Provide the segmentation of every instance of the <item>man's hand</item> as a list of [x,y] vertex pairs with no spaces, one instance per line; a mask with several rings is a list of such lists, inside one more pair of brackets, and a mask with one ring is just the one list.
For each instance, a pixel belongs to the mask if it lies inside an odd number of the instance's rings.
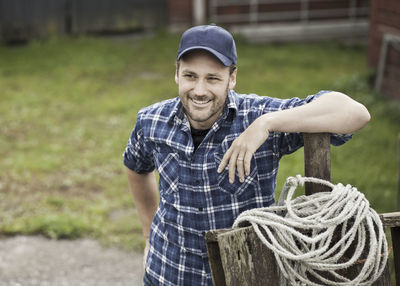
[[229,149],[226,152],[222,159],[217,171],[220,174],[225,167],[229,163],[228,167],[229,171],[229,182],[233,185],[235,177],[235,171],[237,167],[239,181],[243,183],[246,176],[250,175],[251,159],[256,150],[266,141],[269,136],[269,132],[266,126],[266,121],[258,118],[237,138],[233,142]]
[[143,268],[145,272],[146,264],[147,257],[149,250],[150,246],[149,242],[149,238],[146,238],[145,243],[144,253],[143,258]]

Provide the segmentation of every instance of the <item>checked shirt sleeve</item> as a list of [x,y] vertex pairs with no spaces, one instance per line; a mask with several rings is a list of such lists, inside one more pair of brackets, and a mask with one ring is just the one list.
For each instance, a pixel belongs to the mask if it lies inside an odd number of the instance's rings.
[[124,165],[133,171],[139,173],[147,173],[153,171],[155,167],[151,152],[149,149],[149,144],[146,144],[144,137],[143,128],[142,130],[140,114],[137,119],[137,122],[132,132],[127,145],[123,154],[124,161]]
[[[275,144],[276,150],[280,157],[286,154],[290,154],[300,148],[304,145],[303,137],[301,133],[287,133],[283,132],[276,134],[279,136],[275,136]],[[309,103],[314,100],[318,98],[329,91],[321,91],[316,94],[308,96],[305,99],[293,98],[287,100],[283,100],[279,108],[280,110],[288,109],[303,105]],[[352,134],[335,134],[331,133],[331,145],[338,146],[343,144],[352,138]]]

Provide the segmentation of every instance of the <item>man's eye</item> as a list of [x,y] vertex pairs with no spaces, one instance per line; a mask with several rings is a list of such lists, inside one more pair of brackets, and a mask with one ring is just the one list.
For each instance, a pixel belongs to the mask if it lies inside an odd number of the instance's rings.
[[216,77],[209,77],[208,80],[213,81],[217,81],[220,79]]
[[196,77],[194,75],[190,74],[185,74],[184,77],[188,79],[193,79]]

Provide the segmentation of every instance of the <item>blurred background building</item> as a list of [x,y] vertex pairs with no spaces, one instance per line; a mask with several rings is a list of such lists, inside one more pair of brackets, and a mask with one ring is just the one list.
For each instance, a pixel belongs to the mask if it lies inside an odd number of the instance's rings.
[[377,70],[375,81],[375,89],[382,92],[385,95],[390,98],[400,99],[400,1],[396,0],[371,0],[371,10],[369,36],[368,49],[368,64],[370,68]]
[[[174,0],[170,2],[169,18],[171,27],[184,25],[190,23],[214,22],[227,27],[235,33],[240,33],[245,37],[254,42],[267,41],[320,40],[326,38],[366,38],[368,29],[369,5],[369,0],[198,0],[192,1]],[[187,5],[184,10],[182,3]]]
[[171,31],[179,32],[192,25],[208,23],[212,22],[224,26],[235,34],[239,34],[253,42],[303,41],[336,39],[350,41],[359,41],[368,43],[368,67],[377,70],[375,87],[391,98],[400,98],[400,1],[396,0],[34,0],[0,0],[0,41],[7,43],[22,43],[34,38],[45,38],[49,36],[63,34],[120,34],[151,31],[166,27]]

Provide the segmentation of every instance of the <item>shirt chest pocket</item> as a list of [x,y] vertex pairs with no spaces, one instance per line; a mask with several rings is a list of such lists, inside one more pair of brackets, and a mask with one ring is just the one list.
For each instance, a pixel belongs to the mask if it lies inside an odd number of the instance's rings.
[[[218,174],[218,185],[220,190],[229,194],[237,196],[241,195],[242,193],[246,191],[250,192],[259,191],[260,187],[258,177],[258,172],[256,164],[253,157],[251,161],[251,165],[250,176],[245,176],[245,180],[242,184],[239,180],[238,173],[235,169],[235,181],[232,185],[229,181],[229,177],[228,164],[221,173]],[[222,160],[224,154],[219,153],[215,153],[214,156],[217,168]]]
[[157,170],[159,174],[159,185],[160,195],[166,199],[178,191],[180,166],[179,165],[179,154],[171,152],[156,152],[154,155],[155,159],[155,163]]

